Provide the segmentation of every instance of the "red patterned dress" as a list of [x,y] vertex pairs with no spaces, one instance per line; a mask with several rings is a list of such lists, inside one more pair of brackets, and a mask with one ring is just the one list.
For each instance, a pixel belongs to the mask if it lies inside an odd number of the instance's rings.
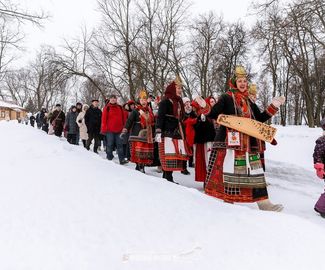
[[[221,126],[217,134],[210,157],[205,185],[205,192],[210,195],[228,202],[254,202],[267,199],[268,195],[263,167],[261,162],[260,155],[265,150],[263,142],[255,138],[228,128]],[[220,97],[208,116],[216,120],[219,114],[234,115],[254,119],[261,122],[265,122],[269,119],[277,112],[277,108],[271,105],[263,112],[260,111],[256,104],[250,101],[247,93],[242,93],[237,90],[227,92]]]

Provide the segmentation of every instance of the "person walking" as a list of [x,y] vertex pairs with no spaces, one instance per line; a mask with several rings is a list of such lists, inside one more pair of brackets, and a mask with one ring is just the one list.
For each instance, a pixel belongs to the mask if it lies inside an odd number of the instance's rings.
[[98,149],[100,142],[100,137],[99,139],[100,133],[101,123],[102,113],[100,109],[98,108],[99,104],[99,100],[97,99],[93,99],[91,105],[85,114],[85,122],[87,129],[88,134],[88,138],[86,148],[88,150],[90,150],[90,146],[92,142],[92,140],[94,140],[94,144],[93,151],[98,154]]
[[107,159],[111,161],[114,157],[113,154],[114,146],[116,146],[118,156],[120,164],[123,165],[129,162],[125,158],[123,151],[123,141],[120,136],[126,121],[126,116],[124,111],[122,107],[117,102],[117,97],[114,93],[109,97],[109,101],[103,110],[103,113],[101,129],[101,133],[106,136],[106,149]]
[[85,104],[84,104],[82,108],[82,110],[78,115],[76,121],[78,125],[79,129],[80,138],[82,141],[84,147],[87,148],[87,141],[89,137],[88,136],[87,127],[85,121],[85,117],[86,111],[89,109],[89,105]]

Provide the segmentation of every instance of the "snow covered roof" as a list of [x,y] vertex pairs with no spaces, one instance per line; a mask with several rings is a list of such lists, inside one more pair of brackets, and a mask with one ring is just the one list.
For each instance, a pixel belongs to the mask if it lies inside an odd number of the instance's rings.
[[9,108],[13,110],[18,111],[25,110],[24,108],[15,104],[3,101],[4,100],[0,100],[0,107],[5,108]]

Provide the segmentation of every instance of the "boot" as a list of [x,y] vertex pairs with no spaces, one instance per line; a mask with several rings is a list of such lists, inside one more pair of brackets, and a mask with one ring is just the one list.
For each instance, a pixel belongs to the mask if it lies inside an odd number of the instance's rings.
[[164,170],[163,175],[163,179],[164,177],[167,181],[177,184],[178,184],[180,183],[174,182],[172,174],[172,172],[165,172]]
[[190,175],[190,172],[186,169],[185,169],[180,172],[185,175]]
[[145,173],[144,165],[140,165],[140,172]]
[[272,204],[269,199],[264,199],[266,200],[258,201],[257,204],[260,210],[266,211],[270,211],[281,212],[283,209],[283,205],[279,204]]

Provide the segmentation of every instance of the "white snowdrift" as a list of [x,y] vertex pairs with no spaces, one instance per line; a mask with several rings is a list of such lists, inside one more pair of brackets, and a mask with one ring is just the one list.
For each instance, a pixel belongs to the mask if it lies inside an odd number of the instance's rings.
[[[106,160],[77,146],[73,146],[62,140],[31,127],[14,123],[0,122],[0,147],[1,151],[0,164],[0,270],[70,270],[165,269],[194,269],[251,269],[323,269],[323,260],[325,237],[324,221],[310,210],[317,222],[289,213],[273,213],[263,212],[244,206],[226,204],[203,194],[197,190],[169,183],[159,178],[142,174]],[[272,195],[277,193],[272,181],[281,181],[270,174],[270,184]],[[315,179],[314,192],[321,186]],[[290,198],[279,197],[275,199],[287,199],[281,203],[291,202]],[[187,181],[191,183],[193,176],[186,176]],[[292,195],[299,196],[299,192],[291,191]],[[309,187],[306,182],[305,189]]]

